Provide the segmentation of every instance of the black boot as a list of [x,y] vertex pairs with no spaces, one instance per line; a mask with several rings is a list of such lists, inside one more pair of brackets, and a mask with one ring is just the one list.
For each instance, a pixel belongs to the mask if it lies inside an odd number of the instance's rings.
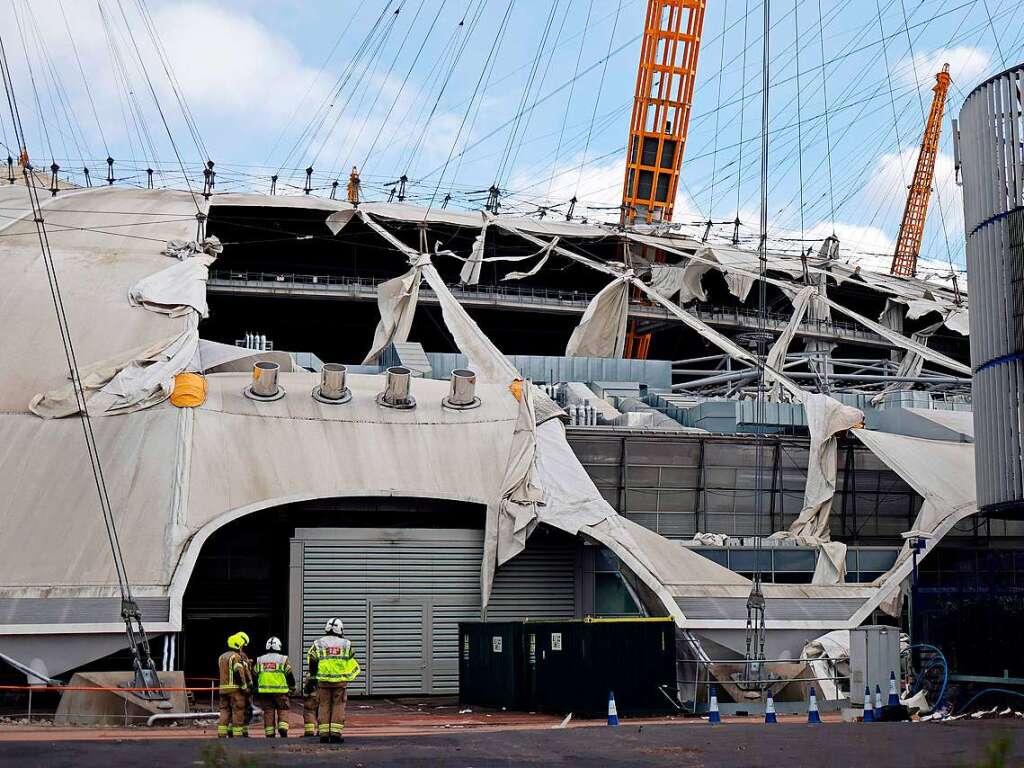
[[288,736],[288,730],[286,729],[279,729],[278,735],[282,738],[287,738]]
[[320,741],[320,743],[324,743],[324,744],[332,742],[331,741],[331,736],[327,735],[324,735],[319,737]]

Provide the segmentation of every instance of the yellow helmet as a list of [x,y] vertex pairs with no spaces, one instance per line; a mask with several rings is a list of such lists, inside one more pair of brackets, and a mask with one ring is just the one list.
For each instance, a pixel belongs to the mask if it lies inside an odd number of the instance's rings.
[[248,646],[250,642],[249,636],[244,632],[239,632],[238,635],[241,638],[242,646]]
[[243,633],[235,633],[228,638],[227,643],[229,649],[235,650],[239,650],[246,644],[244,638]]

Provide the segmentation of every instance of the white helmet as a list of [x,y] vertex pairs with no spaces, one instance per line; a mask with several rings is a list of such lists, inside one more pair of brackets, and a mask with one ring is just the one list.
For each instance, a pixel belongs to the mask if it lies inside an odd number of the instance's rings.
[[282,643],[280,639],[276,637],[272,636],[267,640],[265,647],[267,651],[277,652],[281,652],[282,648]]
[[344,635],[344,627],[341,619],[336,617],[328,620],[325,626],[325,633],[340,636]]

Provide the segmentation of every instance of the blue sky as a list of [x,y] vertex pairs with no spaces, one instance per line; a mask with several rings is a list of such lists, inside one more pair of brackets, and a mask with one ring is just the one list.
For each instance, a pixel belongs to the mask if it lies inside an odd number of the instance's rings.
[[[4,37],[36,166],[54,156],[64,169],[88,165],[97,177],[109,150],[125,183],[143,183],[146,166],[158,168],[158,184],[182,186],[181,174],[146,81],[148,75],[184,163],[193,174],[206,153],[217,163],[220,189],[267,189],[275,171],[285,192],[301,187],[307,164],[321,195],[355,163],[362,169],[366,195],[383,199],[395,178],[408,174],[410,199],[421,203],[453,194],[452,206],[480,208],[486,187],[498,182],[508,210],[529,213],[579,197],[579,213],[606,218],[621,196],[622,163],[646,0],[452,0],[336,2],[147,2],[149,15],[197,131],[191,136],[137,2],[102,0],[105,22],[95,4],[68,0],[11,0]],[[821,35],[817,0],[771,3],[770,227],[776,247],[788,249],[837,231],[846,253],[863,252],[883,263],[895,240],[937,69],[948,60],[953,77],[922,257],[963,265],[962,205],[953,178],[949,117],[979,80],[1020,60],[1024,43],[1024,6],[1013,0],[821,0]],[[676,221],[698,234],[702,220],[731,221],[739,211],[745,239],[752,243],[758,216],[762,5],[754,0],[712,0],[707,12]],[[11,145],[13,132],[6,111],[0,121],[0,140]],[[732,226],[720,224],[712,237],[728,238]],[[539,105],[515,121],[519,109],[540,100]]]

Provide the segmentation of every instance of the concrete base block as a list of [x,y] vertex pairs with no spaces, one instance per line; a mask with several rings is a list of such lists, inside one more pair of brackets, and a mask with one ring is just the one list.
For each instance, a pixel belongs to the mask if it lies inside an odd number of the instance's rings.
[[[159,702],[149,701],[127,690],[117,690],[132,684],[134,677],[133,672],[80,672],[74,674],[69,683],[68,688],[97,688],[96,692],[85,690],[68,690],[63,692],[54,720],[55,725],[79,725],[90,726],[143,724],[150,715],[165,712],[189,712],[189,706],[186,691],[168,691],[171,708],[158,707]],[[186,685],[182,671],[159,672],[160,681],[165,687],[181,689]]]

